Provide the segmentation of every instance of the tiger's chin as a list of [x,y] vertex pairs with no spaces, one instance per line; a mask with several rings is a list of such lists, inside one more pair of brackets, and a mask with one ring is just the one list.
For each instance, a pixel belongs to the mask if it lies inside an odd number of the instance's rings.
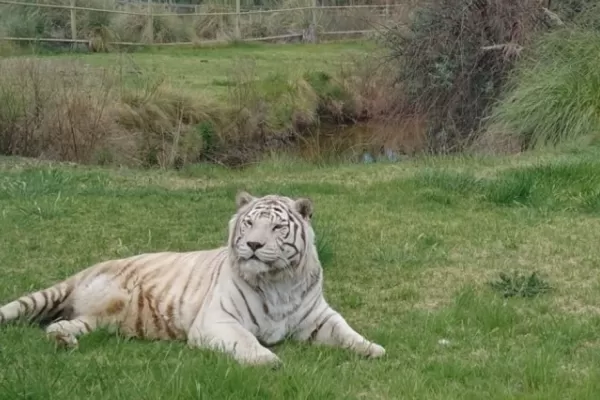
[[241,259],[238,260],[239,270],[244,276],[276,276],[285,269],[285,266],[280,265],[275,261],[271,262],[262,260],[254,255],[249,258]]
[[265,274],[271,272],[275,269],[272,265],[263,261],[254,256],[246,259],[240,259],[238,262],[240,271],[245,275],[260,275]]

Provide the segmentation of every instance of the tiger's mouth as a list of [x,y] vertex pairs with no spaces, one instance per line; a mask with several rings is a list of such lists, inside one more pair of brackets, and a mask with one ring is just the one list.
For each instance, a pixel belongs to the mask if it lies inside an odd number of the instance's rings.
[[260,258],[255,254],[254,254],[247,256],[249,255],[242,256],[238,259],[240,259],[240,261],[249,262],[257,262],[265,264],[267,264],[267,262],[266,262]]
[[272,260],[265,260],[260,258],[255,254],[254,254],[249,257],[245,258],[245,262],[259,263],[264,265],[270,268],[273,268],[275,260],[271,261]]

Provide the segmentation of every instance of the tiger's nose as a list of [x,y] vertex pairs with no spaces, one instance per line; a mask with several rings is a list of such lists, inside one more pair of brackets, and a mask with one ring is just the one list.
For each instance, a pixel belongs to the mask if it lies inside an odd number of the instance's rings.
[[246,243],[251,249],[251,250],[255,251],[263,247],[264,245],[264,243],[262,243],[254,241],[249,241]]

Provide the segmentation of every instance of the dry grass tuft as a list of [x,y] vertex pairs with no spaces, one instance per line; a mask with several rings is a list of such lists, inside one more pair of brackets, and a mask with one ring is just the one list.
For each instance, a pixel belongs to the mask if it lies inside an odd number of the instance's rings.
[[216,140],[215,126],[220,126],[221,110],[210,102],[172,90],[161,81],[147,80],[146,85],[137,89],[126,87],[115,69],[93,69],[77,61],[63,61],[29,58],[3,60],[0,64],[0,97],[5,105],[0,111],[0,153],[7,155],[15,155],[84,163],[106,163],[169,167],[197,161],[205,154],[206,146]]
[[119,133],[119,128],[111,115],[111,108],[116,89],[114,77],[89,69],[84,64],[50,60],[28,59],[7,59],[0,62],[0,97],[4,105],[0,111],[0,150],[3,154],[47,158],[88,163],[94,159],[96,149],[108,138]]
[[119,124],[129,130],[138,133],[140,139],[141,153],[147,157],[140,162],[146,166],[157,165],[164,167],[171,167],[199,161],[204,153],[206,141],[195,127],[202,122],[212,123],[219,111],[215,106],[198,98],[182,95],[161,87],[157,87],[152,91],[129,91],[121,97],[121,105],[117,111]]

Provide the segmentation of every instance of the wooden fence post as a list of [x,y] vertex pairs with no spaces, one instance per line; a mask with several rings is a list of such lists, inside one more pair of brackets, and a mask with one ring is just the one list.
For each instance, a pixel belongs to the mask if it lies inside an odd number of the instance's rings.
[[385,7],[385,15],[386,23],[388,22],[390,17],[389,18],[390,8],[390,0],[386,0]]
[[76,0],[70,0],[70,11],[71,31],[71,39],[77,39],[77,35],[76,16],[76,9],[75,11]]
[[148,25],[149,35],[148,39],[150,44],[152,44],[154,35],[153,26],[152,4],[151,0],[147,0],[148,12]]
[[236,6],[235,27],[235,32],[234,32],[236,41],[241,39],[240,20],[241,14],[240,16],[241,10],[241,2],[240,0],[236,0]]
[[311,42],[316,43],[318,40],[317,30],[318,22],[318,14],[317,16],[318,8],[318,0],[313,0],[312,9],[312,22],[311,24],[309,37]]

